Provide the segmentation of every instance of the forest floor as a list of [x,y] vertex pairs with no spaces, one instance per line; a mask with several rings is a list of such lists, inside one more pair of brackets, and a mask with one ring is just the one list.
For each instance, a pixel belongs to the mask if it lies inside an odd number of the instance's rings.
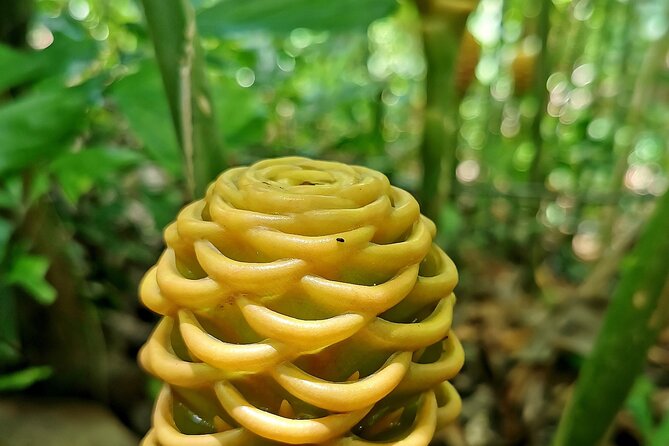
[[[546,286],[539,297],[523,292],[523,267],[506,262],[496,262],[473,255],[467,259],[467,268],[462,268],[454,323],[455,331],[462,343],[466,354],[465,366],[453,382],[463,398],[463,410],[459,422],[439,433],[434,445],[463,446],[504,446],[517,445],[548,446],[584,359],[589,354],[606,310],[607,299],[601,296],[596,298],[579,298],[576,287],[559,281],[548,271],[540,269],[536,280]],[[662,333],[658,342],[649,352],[649,364],[645,373],[656,383],[648,405],[658,417],[669,412],[669,328]],[[623,410],[617,418],[608,441],[612,445],[641,445],[645,444],[630,410]]]

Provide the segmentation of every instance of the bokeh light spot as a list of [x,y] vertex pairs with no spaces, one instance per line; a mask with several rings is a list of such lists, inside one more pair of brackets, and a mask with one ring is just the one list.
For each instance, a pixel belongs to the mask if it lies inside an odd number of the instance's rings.
[[480,167],[479,163],[475,160],[470,159],[459,163],[456,169],[456,175],[458,179],[462,182],[467,183],[475,181],[479,177],[480,173]]
[[247,67],[244,67],[237,70],[235,74],[235,78],[238,84],[242,87],[247,88],[251,86],[255,83],[255,75],[254,71]]

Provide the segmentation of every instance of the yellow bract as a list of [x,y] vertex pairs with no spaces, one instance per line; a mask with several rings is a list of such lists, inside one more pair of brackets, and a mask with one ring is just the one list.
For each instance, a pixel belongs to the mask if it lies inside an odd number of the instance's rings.
[[392,186],[383,174],[363,167],[293,157],[268,160],[224,172],[209,188],[205,198],[185,207],[164,233],[168,248],[142,281],[139,295],[146,306],[164,316],[139,356],[145,369],[165,382],[154,411],[153,427],[142,443],[147,446],[241,446],[295,444],[350,446],[382,444],[400,446],[427,446],[437,428],[453,420],[460,412],[460,399],[448,380],[458,372],[465,360],[462,347],[450,329],[458,274],[450,258],[432,242],[436,230],[408,193]]

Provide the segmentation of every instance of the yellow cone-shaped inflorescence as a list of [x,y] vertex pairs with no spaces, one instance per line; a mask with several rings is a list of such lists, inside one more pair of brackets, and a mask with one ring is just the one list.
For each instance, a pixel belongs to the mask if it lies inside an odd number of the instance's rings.
[[432,241],[436,231],[432,222],[420,214],[418,204],[409,193],[390,185],[385,175],[363,167],[293,157],[261,161],[251,166],[226,170],[209,188],[205,198],[186,206],[165,232],[167,249],[142,281],[140,292],[144,305],[164,316],[139,354],[142,366],[165,383],[155,405],[152,428],[142,444],[168,446],[242,446],[294,444],[352,446],[383,444],[401,446],[426,446],[437,429],[453,420],[459,413],[461,401],[449,381],[464,363],[463,349],[451,329],[457,271],[450,258]]

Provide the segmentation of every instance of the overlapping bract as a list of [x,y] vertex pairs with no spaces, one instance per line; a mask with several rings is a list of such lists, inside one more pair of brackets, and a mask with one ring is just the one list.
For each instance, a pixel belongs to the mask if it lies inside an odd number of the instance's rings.
[[453,420],[460,411],[460,398],[448,382],[463,365],[462,347],[450,330],[457,273],[452,261],[432,242],[436,227],[419,213],[417,202],[406,192],[391,186],[385,176],[367,168],[301,158],[279,158],[225,171],[208,190],[206,197],[184,208],[164,233],[168,248],[142,281],[140,292],[143,303],[164,316],[139,356],[144,368],[165,382],[154,409],[153,428],[142,443],[148,446],[309,444],[352,446],[378,444],[427,446],[437,427]]

